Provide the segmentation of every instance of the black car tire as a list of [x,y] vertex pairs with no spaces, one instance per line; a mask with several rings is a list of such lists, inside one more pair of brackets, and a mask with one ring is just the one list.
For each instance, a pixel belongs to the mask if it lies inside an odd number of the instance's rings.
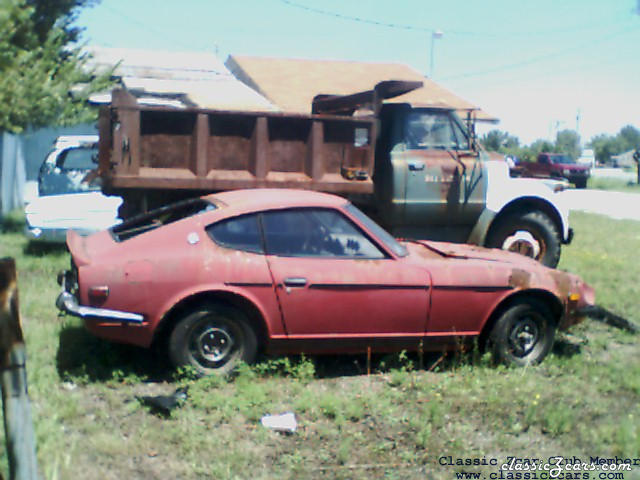
[[190,366],[196,369],[199,375],[219,374],[226,375],[233,371],[241,361],[250,363],[255,359],[257,351],[257,336],[242,311],[230,306],[215,304],[206,304],[198,307],[183,317],[175,326],[169,338],[168,350],[170,359],[175,367]]
[[541,302],[535,299],[526,299],[514,304],[504,311],[495,323],[489,336],[489,347],[495,362],[515,366],[522,366],[536,364],[542,361],[549,352],[553,344],[555,332],[555,324],[548,308]]
[[[494,248],[503,248],[508,239],[520,232],[526,232],[532,236],[539,246],[539,250],[538,255],[534,258],[544,265],[553,268],[557,266],[560,257],[561,243],[561,237],[555,224],[544,212],[538,210],[521,213],[511,214],[499,220],[497,224],[492,228],[487,239],[486,246]],[[526,254],[527,253],[517,250],[520,253]]]

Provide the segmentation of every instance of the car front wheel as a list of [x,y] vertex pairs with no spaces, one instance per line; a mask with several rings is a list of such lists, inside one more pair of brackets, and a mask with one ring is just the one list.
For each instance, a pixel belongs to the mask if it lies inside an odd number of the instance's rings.
[[494,325],[489,336],[489,346],[495,362],[509,365],[522,366],[540,363],[551,349],[554,340],[555,328],[552,315],[544,304],[534,299],[526,299],[513,305],[503,312]]
[[224,375],[230,373],[242,361],[249,363],[254,360],[257,352],[257,338],[245,315],[240,310],[226,305],[207,304],[198,307],[179,320],[172,332],[169,339],[169,356],[175,367],[188,366],[195,368],[199,375],[219,374]]

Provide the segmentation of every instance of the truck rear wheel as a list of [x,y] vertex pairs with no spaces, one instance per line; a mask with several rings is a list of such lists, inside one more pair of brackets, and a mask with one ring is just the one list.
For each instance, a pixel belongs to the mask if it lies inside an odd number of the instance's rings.
[[530,211],[528,212],[511,214],[497,220],[497,223],[491,230],[486,243],[487,247],[499,248],[528,256],[537,260],[548,267],[555,268],[559,261],[561,245],[561,238],[557,228],[552,220],[544,213],[540,211]]

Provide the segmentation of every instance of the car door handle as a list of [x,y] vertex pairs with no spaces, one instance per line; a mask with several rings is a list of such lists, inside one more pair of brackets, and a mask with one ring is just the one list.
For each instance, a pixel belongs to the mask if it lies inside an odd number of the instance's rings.
[[283,282],[286,287],[303,287],[307,285],[307,279],[303,277],[286,277]]
[[424,162],[420,161],[412,161],[408,163],[408,167],[410,171],[421,171],[425,169],[425,165]]

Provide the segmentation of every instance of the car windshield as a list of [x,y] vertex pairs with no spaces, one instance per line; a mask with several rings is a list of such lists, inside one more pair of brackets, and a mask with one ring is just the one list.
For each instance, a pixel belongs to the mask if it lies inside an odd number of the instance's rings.
[[190,199],[160,208],[134,217],[112,228],[111,231],[112,235],[116,241],[121,242],[157,228],[216,208],[212,203],[202,199]]
[[574,164],[576,163],[570,156],[566,155],[554,155],[550,157],[552,158],[551,159],[554,164]]
[[408,251],[406,247],[398,242],[396,239],[352,204],[348,204],[346,210],[350,213],[381,241],[384,245],[396,255],[402,257],[408,255]]

